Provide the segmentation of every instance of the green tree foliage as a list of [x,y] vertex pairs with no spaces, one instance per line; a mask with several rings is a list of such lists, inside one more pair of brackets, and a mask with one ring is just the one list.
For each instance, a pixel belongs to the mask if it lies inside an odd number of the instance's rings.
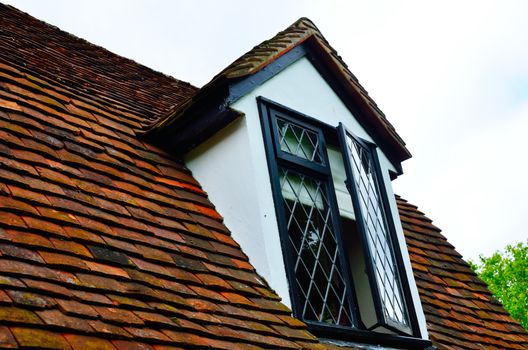
[[469,261],[471,268],[477,273],[480,278],[488,284],[489,288],[496,298],[501,301],[505,308],[513,318],[520,322],[523,327],[528,330],[528,241],[525,243],[519,243],[515,245],[508,245],[504,251],[497,251],[490,257],[479,256],[480,262],[476,263]]

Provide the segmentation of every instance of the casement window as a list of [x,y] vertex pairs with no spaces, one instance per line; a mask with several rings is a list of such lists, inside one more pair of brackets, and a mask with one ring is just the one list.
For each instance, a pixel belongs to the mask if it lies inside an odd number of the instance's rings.
[[294,315],[309,324],[312,330],[331,335],[354,332],[364,334],[377,332],[378,336],[402,336],[419,337],[416,317],[395,235],[394,223],[389,210],[375,145],[356,136],[342,125],[330,126],[259,97],[258,102],[283,253]]

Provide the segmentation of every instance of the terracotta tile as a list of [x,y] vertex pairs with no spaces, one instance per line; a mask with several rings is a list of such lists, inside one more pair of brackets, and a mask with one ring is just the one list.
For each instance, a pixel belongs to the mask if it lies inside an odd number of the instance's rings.
[[121,277],[125,278],[129,278],[128,274],[122,269],[120,268],[95,262],[87,261],[83,262],[86,264],[91,271],[102,273],[106,275],[112,275]]
[[98,220],[92,219],[84,216],[78,215],[76,215],[77,220],[79,221],[84,228],[90,228],[92,231],[109,235],[113,235],[113,233],[109,226],[103,223]]
[[50,147],[46,144],[39,141],[36,140],[38,139],[33,139],[33,135],[29,134],[28,136],[32,137],[32,139],[24,138],[23,136],[21,139],[22,143],[26,148],[30,149],[35,152],[52,157],[52,158],[56,158],[58,157],[54,149]]
[[88,320],[88,322],[93,329],[98,333],[102,334],[104,336],[110,335],[115,337],[124,338],[132,338],[131,334],[126,331],[121,327],[114,325],[98,320]]
[[8,328],[4,326],[0,326],[0,348],[12,349],[13,348],[18,348],[18,345],[9,328]]
[[1,197],[0,198],[0,209],[14,210],[23,214],[30,213],[35,215],[39,214],[35,207],[22,201],[12,198],[3,196]]
[[31,135],[36,139],[47,144],[49,146],[55,149],[60,149],[64,147],[64,143],[58,139],[46,133],[34,130],[30,130]]
[[10,322],[22,323],[27,325],[34,324],[32,325],[38,324],[42,324],[42,322],[38,316],[34,312],[15,307],[9,306],[0,306],[0,321],[5,323]]
[[38,316],[47,324],[50,325],[63,327],[85,332],[90,332],[91,328],[87,321],[84,319],[63,314],[60,310],[45,310],[43,311],[37,311]]
[[[189,330],[193,332],[197,332],[204,333],[204,334],[211,333],[208,329],[201,325],[196,322],[193,322],[184,318],[179,318],[173,317],[172,320],[173,320],[175,324],[179,325],[181,328]],[[197,321],[199,320],[195,320],[193,321]]]
[[112,305],[112,303],[110,299],[109,299],[105,296],[98,293],[95,293],[77,290],[71,290],[71,294],[76,298],[74,299],[85,302],[84,301],[92,303],[96,303],[108,305]]
[[151,308],[148,305],[141,301],[136,299],[123,296],[110,294],[106,294],[107,297],[112,301],[113,305],[117,306],[132,307],[135,309],[147,309]]
[[205,274],[201,273],[198,273],[194,275],[201,280],[205,285],[209,286],[220,287],[220,288],[229,290],[231,287],[225,280],[219,277],[212,275]]
[[130,216],[130,214],[126,209],[126,208],[119,204],[94,196],[93,199],[94,200],[96,205],[102,209],[103,209],[122,215],[126,216]]
[[155,350],[150,345],[143,343],[129,341],[117,340],[112,340],[112,344],[119,350]]
[[[174,263],[172,258],[171,255],[159,249],[157,249],[145,246],[141,246],[139,249],[141,253],[145,258],[155,260],[172,264]],[[148,239],[150,238],[146,237],[146,241],[150,240]]]
[[255,286],[254,289],[262,296],[269,299],[280,300],[280,298],[276,293],[269,289],[257,286]]
[[198,295],[199,295],[204,298],[211,299],[215,300],[216,301],[225,303],[230,301],[229,300],[229,299],[224,296],[220,293],[198,286],[188,285],[188,287],[192,290]]
[[27,137],[27,136],[31,136],[31,133],[27,129],[22,126],[12,123],[4,123],[2,126],[4,129],[18,136]]
[[236,328],[240,328],[245,329],[251,331],[256,331],[260,333],[264,333],[270,335],[278,335],[278,332],[271,328],[272,327],[264,324],[265,323],[257,322],[245,319],[243,320],[225,316],[216,316],[221,322],[218,324],[228,327],[234,326]]
[[172,256],[174,263],[180,268],[196,272],[205,272],[209,271],[208,267],[202,262],[196,259],[192,259],[179,254],[177,254],[173,253]]
[[40,175],[40,176],[57,183],[71,187],[75,187],[74,183],[66,176],[56,171],[51,170],[43,167],[37,166],[36,169]]
[[[41,216],[44,218],[50,219],[57,222],[61,222],[61,224],[67,223],[68,224],[75,224],[73,225],[79,224],[74,214],[68,213],[61,210],[51,209],[53,208],[43,207],[37,206],[36,208]],[[62,233],[62,231],[59,231],[58,234]]]
[[[205,226],[215,230],[229,234],[230,232],[225,225],[217,220],[212,219],[206,216],[201,215],[193,213],[190,213],[190,215],[194,221],[195,221]],[[193,210],[191,209],[185,208],[188,210]]]
[[248,306],[255,307],[256,305],[255,303],[243,296],[239,294],[236,293],[224,292],[219,293],[226,298],[232,304],[246,305]]
[[170,319],[169,318],[164,316],[157,313],[148,312],[142,311],[134,311],[135,314],[142,320],[146,323],[159,324],[171,325],[175,325],[175,323]]
[[26,276],[38,276],[41,278],[45,278],[55,280],[58,276],[50,269],[45,267],[37,266],[18,261],[4,259],[0,259],[0,271],[8,273]]
[[45,349],[53,349],[70,350],[72,349],[69,344],[64,337],[60,334],[40,329],[17,327],[11,327],[10,329],[19,344],[23,347]]
[[225,244],[235,247],[239,248],[240,247],[238,243],[233,239],[233,237],[228,234],[224,233],[222,233],[211,230],[211,232],[216,240]]
[[0,286],[4,287],[7,286],[20,288],[24,288],[25,287],[24,283],[20,280],[19,279],[3,275],[0,275]]
[[[108,248],[112,247],[113,248],[118,248],[119,250],[123,250],[140,255],[139,251],[134,244],[129,243],[122,240],[107,237],[103,237],[104,242],[108,245]],[[129,259],[124,253],[115,251],[116,250],[106,249],[111,252],[115,252],[115,254],[111,254],[111,256],[107,257],[102,256],[98,258],[102,260],[109,259],[106,261],[111,261],[118,264],[125,265],[129,265],[133,266],[132,262]],[[108,260],[112,258],[114,260]]]
[[220,310],[221,310],[220,306],[215,303],[200,299],[186,299],[186,303],[191,306],[197,311],[214,313],[219,311]]
[[217,213],[217,211],[213,209],[210,208],[197,205],[195,205],[195,209],[200,213],[207,216],[217,220],[221,220],[223,219],[221,215]]
[[90,306],[80,302],[73,300],[56,299],[56,302],[60,310],[64,313],[68,315],[80,316],[83,317],[94,318],[98,316],[98,313]]
[[[159,290],[157,290],[156,292],[155,290],[155,295],[165,302],[170,303],[179,307],[181,306],[186,307],[194,306],[194,305],[189,299],[185,298],[182,297],[173,293],[168,292]],[[194,292],[186,287],[185,288],[189,291],[186,294],[195,296]],[[171,285],[171,290],[175,291],[179,291],[179,289],[175,288]],[[214,309],[214,306],[211,306],[212,309]]]
[[54,247],[60,250],[66,251],[73,254],[89,258],[92,258],[92,254],[90,253],[86,247],[78,243],[68,240],[54,238],[50,238],[50,240]]
[[74,227],[64,226],[63,229],[67,234],[69,237],[78,239],[80,240],[93,242],[98,243],[103,243],[104,241],[101,237],[93,233],[77,227]]
[[55,253],[44,251],[40,251],[39,253],[41,257],[45,260],[48,265],[54,265],[66,267],[74,267],[78,269],[84,270],[88,268],[86,264],[82,259],[64,254],[60,253]]
[[82,273],[77,273],[76,276],[80,280],[81,284],[87,287],[91,288],[100,289],[99,294],[101,291],[126,292],[127,288],[123,283],[112,278],[110,278]]
[[283,326],[273,325],[272,327],[280,333],[288,338],[317,341],[317,338],[306,330],[307,329],[293,329],[289,327]]
[[163,330],[163,333],[169,337],[172,340],[178,344],[186,345],[208,347],[208,342],[206,338],[191,333],[183,332],[178,332],[170,330]]
[[256,305],[263,309],[266,309],[274,312],[290,314],[292,313],[291,309],[287,307],[287,306],[277,301],[270,300],[261,298],[251,298],[251,302]]
[[17,197],[47,205],[51,205],[51,204],[47,199],[45,196],[40,193],[33,191],[21,188],[17,186],[13,185],[8,185],[9,189],[15,198],[16,197]]
[[196,284],[200,284],[202,283],[195,275],[180,268],[166,267],[166,269],[170,272],[171,276],[185,283],[190,282]]
[[145,328],[125,327],[125,330],[131,334],[136,338],[141,339],[149,339],[159,341],[170,341],[170,339],[165,335],[159,331],[153,329]]
[[253,266],[246,261],[244,261],[236,259],[231,259],[235,265],[239,268],[244,269],[251,271],[255,270],[254,269]]
[[27,307],[36,308],[50,308],[55,306],[56,304],[55,300],[49,297],[43,295],[27,292],[28,291],[9,290],[7,292],[10,298],[14,304],[22,305]]
[[0,304],[12,304],[13,302],[6,292],[0,290]]
[[[51,222],[39,219],[33,217],[23,216],[22,218],[28,227],[36,230],[58,234],[62,236],[66,235],[61,226]],[[51,247],[53,246],[49,241],[44,245]]]
[[28,260],[40,263],[44,263],[44,260],[38,254],[32,250],[15,246],[10,244],[0,244],[0,252],[2,255],[14,257],[25,260]]
[[22,280],[29,288],[34,289],[57,295],[64,297],[68,297],[73,294],[66,288],[56,284],[56,283],[45,282],[43,281],[24,278]]
[[[155,247],[155,249],[159,248],[163,248],[164,251],[168,251],[168,254],[178,250],[175,242],[173,242],[153,236],[143,234],[143,238],[142,242],[146,245],[148,244],[147,248]],[[167,259],[166,255],[162,253],[162,256],[156,253],[153,254],[157,256],[157,260],[173,263],[171,260]],[[148,231],[151,232],[151,227],[153,226],[148,226]]]
[[126,209],[131,216],[135,218],[140,220],[147,221],[151,223],[159,224],[159,220],[153,215],[151,214],[147,211],[140,208],[135,207],[131,206],[126,206]]
[[106,307],[94,306],[94,308],[99,314],[102,318],[109,321],[116,322],[123,324],[134,324],[141,325],[145,323],[131,312],[127,310]]
[[130,257],[130,259],[138,268],[142,270],[170,276],[170,272],[163,267],[159,265],[148,262],[144,260],[138,258]]
[[78,335],[74,334],[65,334],[64,336],[68,342],[74,350],[117,350],[109,341],[102,339],[94,337]]
[[155,235],[162,238],[172,241],[182,243],[186,242],[184,240],[179,233],[174,230],[162,229],[163,228],[154,227],[150,227],[150,231]]
[[62,195],[65,193],[64,192],[60,186],[35,178],[31,178],[26,181],[27,185],[31,188],[36,189],[50,193],[56,195]]
[[195,224],[187,222],[185,222],[185,230],[193,233],[206,239],[214,239],[215,235],[209,230],[200,225]]
[[293,317],[289,316],[281,315],[276,316],[285,323],[291,326],[291,327],[300,328],[300,327],[305,328],[306,326],[307,325],[303,322]]

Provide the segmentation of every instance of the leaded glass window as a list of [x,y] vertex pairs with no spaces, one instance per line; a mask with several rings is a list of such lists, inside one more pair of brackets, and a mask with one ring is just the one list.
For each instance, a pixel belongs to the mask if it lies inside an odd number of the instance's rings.
[[337,232],[334,226],[333,214],[329,207],[327,186],[324,182],[302,174],[280,167],[279,174],[282,195],[287,224],[288,241],[293,254],[295,282],[300,293],[301,314],[303,319],[318,322],[346,326],[352,326],[352,320],[344,274],[340,265],[342,257],[338,248]]
[[408,290],[402,287],[402,277],[397,259],[399,255],[392,240],[393,227],[388,224],[378,172],[377,159],[369,146],[345,131],[343,127],[335,128],[321,124],[310,118],[299,115],[285,108],[262,102],[260,106],[267,155],[285,264],[289,282],[293,313],[315,329],[367,332],[372,330],[383,333],[411,335],[416,330],[415,317],[409,309]]
[[373,280],[377,293],[377,298],[386,323],[406,329],[410,327],[407,309],[403,295],[402,286],[398,271],[386,215],[383,207],[380,190],[380,183],[374,162],[373,151],[367,144],[356,138],[346,131],[342,130],[345,140],[346,155],[351,172],[350,176],[353,180],[353,185],[360,218],[364,232],[363,236],[367,243],[370,258],[368,264],[372,270]]
[[292,123],[278,117],[276,120],[278,128],[280,149],[283,151],[316,163],[322,163],[321,147],[319,147],[319,135],[315,132]]

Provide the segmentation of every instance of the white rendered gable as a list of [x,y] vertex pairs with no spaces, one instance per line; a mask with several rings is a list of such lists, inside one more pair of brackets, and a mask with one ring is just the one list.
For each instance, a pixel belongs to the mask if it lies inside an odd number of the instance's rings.
[[[202,144],[187,154],[184,160],[196,179],[200,182],[219,212],[224,218],[226,226],[232,231],[233,237],[239,244],[259,273],[282,298],[286,305],[291,305],[278,228],[256,97],[261,96],[330,125],[337,126],[340,122],[359,137],[374,142],[335,93],[309,61],[303,57],[229,106],[245,115],[236,120]],[[378,147],[378,154],[384,182],[389,199],[392,218],[397,218],[394,223],[421,331],[423,335],[427,334],[424,316],[409,260],[408,253],[390,180],[389,171],[397,171],[385,155]]]

